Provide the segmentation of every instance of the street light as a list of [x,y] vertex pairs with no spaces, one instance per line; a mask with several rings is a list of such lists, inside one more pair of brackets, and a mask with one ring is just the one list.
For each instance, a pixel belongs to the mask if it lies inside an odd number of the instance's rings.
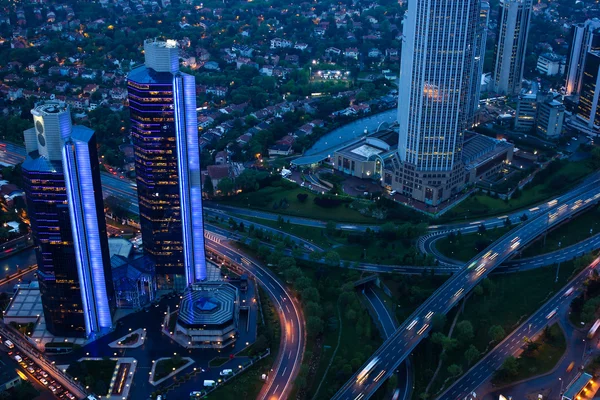
[[[556,284],[558,281],[560,266],[560,257],[557,266],[555,281]],[[560,250],[562,242],[560,241],[559,240],[558,245],[559,250]]]

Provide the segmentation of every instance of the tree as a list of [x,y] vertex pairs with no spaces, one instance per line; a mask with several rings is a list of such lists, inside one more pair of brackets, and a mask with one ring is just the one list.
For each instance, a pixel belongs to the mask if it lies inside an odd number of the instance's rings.
[[221,179],[217,185],[217,190],[221,192],[223,195],[227,195],[233,192],[234,188],[234,184],[233,180],[227,177],[222,179]]
[[489,335],[491,341],[494,342],[500,342],[505,336],[505,332],[501,325],[495,325],[493,327],[492,325],[488,331],[488,337]]
[[292,267],[285,270],[284,273],[285,278],[286,282],[291,283],[295,282],[295,281],[303,275],[302,271],[298,268],[296,267]]
[[455,328],[457,339],[460,343],[464,344],[468,342],[473,339],[474,335],[474,330],[471,322],[467,320],[463,320],[458,323]]
[[478,229],[478,233],[481,235],[484,235],[486,233],[487,229],[484,224],[481,224]]
[[444,327],[446,323],[446,316],[443,314],[438,313],[438,314],[433,315],[431,324],[432,326],[432,331],[437,332],[441,331]]
[[509,376],[516,376],[518,373],[518,361],[514,356],[510,356],[505,359],[500,369],[500,371]]
[[472,344],[467,348],[467,349],[464,354],[464,356],[468,366],[471,366],[473,362],[479,358],[480,354],[479,350]]
[[310,335],[314,337],[318,335],[322,332],[323,328],[323,321],[320,317],[314,316],[309,316],[307,320],[307,329]]
[[448,367],[448,372],[452,377],[456,377],[461,375],[463,372],[462,367],[456,364],[453,364]]
[[325,259],[325,264],[336,267],[340,265],[340,260],[341,262],[340,256],[337,252],[333,251],[330,251],[325,254],[324,260]]
[[205,193],[209,196],[212,196],[214,193],[214,186],[211,178],[207,175],[205,179],[204,184],[202,188],[204,192]]

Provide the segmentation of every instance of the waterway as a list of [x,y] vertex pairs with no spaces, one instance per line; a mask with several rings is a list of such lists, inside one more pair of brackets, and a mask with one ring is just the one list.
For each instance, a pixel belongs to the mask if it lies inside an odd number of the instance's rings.
[[319,161],[332,155],[332,153],[342,145],[363,136],[366,129],[370,133],[375,131],[383,122],[391,124],[397,121],[397,109],[394,108],[387,111],[368,117],[360,119],[336,129],[328,133],[321,138],[300,158],[294,160],[294,164],[303,165],[314,163]]
[[17,272],[17,267],[22,269],[31,266],[37,262],[35,254],[35,248],[29,248],[11,256],[7,258],[0,260],[0,278],[3,278],[10,274]]

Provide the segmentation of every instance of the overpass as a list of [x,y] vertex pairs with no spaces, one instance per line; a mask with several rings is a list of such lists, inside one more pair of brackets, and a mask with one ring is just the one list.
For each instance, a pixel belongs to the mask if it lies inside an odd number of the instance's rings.
[[584,210],[598,203],[600,196],[600,185],[584,185],[572,191],[568,199],[563,197],[561,201],[552,201],[548,203],[544,213],[529,220],[499,239],[486,250],[471,260],[466,267],[456,273],[449,279],[404,322],[400,327],[370,358],[335,395],[332,399],[364,400],[369,398],[398,367],[424,337],[428,336],[432,317],[436,314],[445,314],[456,305],[458,301],[477,285],[492,271],[508,259],[519,249],[550,228],[566,220],[576,213]]

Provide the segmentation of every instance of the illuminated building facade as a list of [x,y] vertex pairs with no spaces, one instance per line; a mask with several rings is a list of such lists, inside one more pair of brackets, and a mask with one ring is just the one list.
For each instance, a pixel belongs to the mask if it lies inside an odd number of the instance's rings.
[[196,107],[195,77],[179,72],[178,47],[175,41],[164,41],[148,40],[144,42],[145,64],[131,71],[128,76],[128,96],[132,126],[131,131],[134,146],[141,228],[144,251],[154,260],[158,287],[182,291],[189,284],[206,279],[203,219],[202,213],[200,163]]
[[494,85],[494,89],[498,94],[511,96],[516,95],[520,92],[526,53],[527,40],[532,10],[532,0],[500,0],[500,13],[498,41],[495,52]]
[[600,129],[600,52],[596,52],[592,51],[587,54],[586,61],[583,72],[580,96],[577,112],[577,118],[585,123],[589,128]]
[[479,0],[415,0],[408,3],[407,15],[404,21],[404,32],[405,42],[402,47],[400,79],[400,91],[398,105],[399,139],[398,150],[400,166],[395,169],[391,188],[407,196],[434,206],[447,199],[463,187],[465,167],[462,162],[463,133],[472,123],[474,101],[478,93],[479,79],[472,79],[480,70],[480,60],[485,34],[484,29],[487,16]]
[[105,221],[96,142],[94,132],[87,127],[71,125],[69,107],[61,103],[48,102],[37,106],[32,110],[35,127],[24,131],[26,148],[28,154],[23,166],[24,185],[36,250],[41,295],[47,329],[54,335],[90,337],[111,328],[114,299]]
[[565,86],[565,94],[568,96],[575,95],[579,95],[582,87],[583,74],[587,56],[590,51],[600,51],[600,20],[594,18],[582,23],[573,25],[571,29],[572,31],[572,40],[570,45],[569,58],[567,65],[567,70]]

